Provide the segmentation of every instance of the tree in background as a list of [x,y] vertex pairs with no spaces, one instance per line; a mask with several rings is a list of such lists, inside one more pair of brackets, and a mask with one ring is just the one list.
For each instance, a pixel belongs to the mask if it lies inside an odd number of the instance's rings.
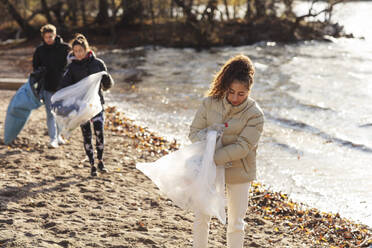
[[130,25],[135,23],[140,19],[143,17],[143,11],[144,7],[142,3],[142,1],[134,0],[122,0],[121,5],[123,13],[120,22],[120,24],[125,25]]
[[16,8],[10,0],[0,0],[0,1],[4,8],[5,9],[7,10],[9,14],[19,26],[27,36],[28,36],[32,35],[35,31],[35,30],[29,23],[25,18],[23,18],[18,10],[18,8]]
[[[331,25],[332,10],[335,5],[347,0],[308,0],[310,7],[308,13],[299,16],[293,11],[294,0],[170,0],[82,0],[78,1],[72,0],[0,0],[0,11],[5,12],[1,20],[1,24],[13,22],[22,30],[24,36],[31,37],[38,33],[39,26],[48,22],[56,25],[59,30],[69,32],[88,29],[101,30],[107,30],[111,37],[111,42],[115,42],[117,38],[117,29],[137,25],[137,28],[152,26],[152,39],[156,40],[157,27],[161,24],[171,27],[175,26],[179,28],[169,28],[170,32],[177,32],[181,25],[185,26],[184,32],[189,32],[194,41],[201,45],[207,45],[213,43],[223,42],[221,36],[225,35],[220,32],[225,27],[233,25],[237,28],[246,30],[265,25],[264,31],[269,33],[271,24],[280,22],[291,27],[283,29],[289,32],[288,36],[294,37],[299,28],[311,18],[324,14],[324,25]],[[323,9],[315,11],[314,5],[327,3]],[[178,37],[177,40],[184,40],[188,37]]]

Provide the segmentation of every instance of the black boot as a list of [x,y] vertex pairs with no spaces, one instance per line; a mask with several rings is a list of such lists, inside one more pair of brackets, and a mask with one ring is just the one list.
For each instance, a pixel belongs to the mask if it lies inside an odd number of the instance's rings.
[[95,166],[93,164],[91,167],[91,176],[93,177],[97,176],[97,170]]
[[99,160],[98,167],[101,173],[102,172],[103,173],[107,173],[108,171],[101,160],[100,162]]

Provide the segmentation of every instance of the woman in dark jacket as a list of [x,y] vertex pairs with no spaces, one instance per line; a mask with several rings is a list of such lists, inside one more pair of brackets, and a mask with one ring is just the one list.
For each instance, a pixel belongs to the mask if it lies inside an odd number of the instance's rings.
[[[103,61],[95,57],[89,46],[87,39],[81,34],[77,34],[71,44],[73,52],[70,55],[71,62],[68,66],[62,81],[62,88],[72,85],[84,78],[92,74],[103,71],[108,71]],[[94,150],[92,144],[92,140],[91,121],[93,126],[96,137],[96,146],[98,162],[98,167],[101,172],[107,172],[103,162],[104,140],[104,110],[103,110],[95,116],[89,121],[81,125],[81,128],[84,139],[84,148],[91,165],[91,176],[97,176],[97,170],[94,164]],[[107,74],[102,76],[101,85],[98,93],[102,104],[104,104],[104,100],[102,92],[111,88],[114,83],[111,77]]]

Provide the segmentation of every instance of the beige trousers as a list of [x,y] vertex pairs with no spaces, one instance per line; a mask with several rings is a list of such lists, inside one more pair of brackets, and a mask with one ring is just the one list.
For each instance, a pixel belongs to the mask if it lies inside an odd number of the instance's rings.
[[[244,230],[245,224],[244,219],[248,206],[249,195],[249,191],[250,183],[246,183],[242,184],[226,184],[227,194],[228,213],[227,242],[227,248],[242,248],[244,243]],[[193,226],[193,248],[208,248],[208,239],[210,216],[199,213],[195,213],[195,220]]]

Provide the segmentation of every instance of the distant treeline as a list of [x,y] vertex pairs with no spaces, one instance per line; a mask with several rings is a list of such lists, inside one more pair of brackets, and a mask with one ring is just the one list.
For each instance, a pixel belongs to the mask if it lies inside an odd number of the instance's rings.
[[[322,24],[327,25],[331,24],[332,10],[335,5],[347,0],[319,0],[301,1],[309,3],[309,9],[307,13],[299,15],[294,12],[295,0],[78,0],[0,0],[0,30],[18,27],[22,32],[23,36],[30,37],[38,33],[39,27],[46,23],[55,24],[59,30],[70,31],[81,29],[91,29],[102,28],[108,31],[113,41],[121,33],[117,31],[122,28],[135,26],[139,28],[152,26],[154,29],[160,25],[182,25],[184,32],[188,32],[199,43],[206,43],[223,42],[216,33],[230,25],[246,25],[250,27],[271,23],[285,23],[286,34],[295,38],[297,30],[311,17],[322,15]],[[155,37],[157,31],[153,30],[151,34]]]

